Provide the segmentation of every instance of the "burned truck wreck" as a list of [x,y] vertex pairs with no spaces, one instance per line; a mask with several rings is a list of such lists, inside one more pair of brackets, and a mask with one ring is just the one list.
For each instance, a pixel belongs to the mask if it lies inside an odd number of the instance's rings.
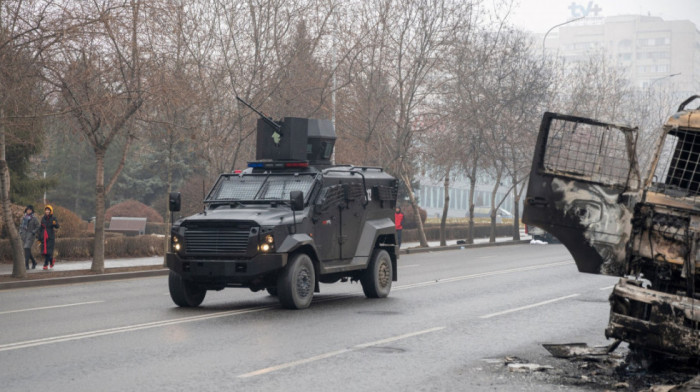
[[590,119],[546,112],[541,124],[531,170],[523,217],[525,223],[540,227],[556,236],[570,251],[580,272],[621,276],[610,297],[611,309],[606,336],[628,342],[632,348],[692,358],[700,357],[700,255],[700,108],[688,109],[687,105],[699,102],[700,96],[693,96],[682,103],[675,114],[665,123],[649,164],[648,172],[644,176],[637,160],[637,129]]

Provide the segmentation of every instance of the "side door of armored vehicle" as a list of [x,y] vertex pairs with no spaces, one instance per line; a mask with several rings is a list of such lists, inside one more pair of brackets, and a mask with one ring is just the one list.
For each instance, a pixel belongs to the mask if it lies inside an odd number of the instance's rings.
[[523,222],[542,228],[556,237],[565,245],[572,255],[580,272],[623,276],[626,272],[626,248],[630,237],[634,205],[639,198],[641,182],[635,151],[637,135],[636,129],[590,119],[547,112],[543,117],[536,144],[523,213]]
[[314,207],[315,242],[321,258],[325,260],[350,259],[354,257],[361,232],[365,212],[366,194],[360,175],[344,178],[340,180],[336,177],[327,177],[323,179],[322,187]]

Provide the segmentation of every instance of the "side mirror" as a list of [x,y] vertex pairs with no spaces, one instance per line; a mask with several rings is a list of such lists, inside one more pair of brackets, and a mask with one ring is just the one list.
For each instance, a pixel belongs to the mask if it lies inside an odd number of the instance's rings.
[[291,207],[293,211],[298,211],[303,210],[304,206],[304,199],[303,192],[301,191],[291,191],[290,193],[290,197]]
[[178,192],[173,192],[169,194],[169,211],[172,212],[177,212],[181,210],[181,194]]

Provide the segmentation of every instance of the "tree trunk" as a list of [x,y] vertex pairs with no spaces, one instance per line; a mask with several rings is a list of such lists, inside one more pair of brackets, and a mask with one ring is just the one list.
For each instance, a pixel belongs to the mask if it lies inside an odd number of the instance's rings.
[[419,233],[419,237],[420,247],[428,247],[427,239],[425,234],[423,225],[419,210],[412,187],[409,179],[407,175],[403,174],[401,176],[408,190],[408,194],[410,203],[413,211],[415,215]]
[[169,210],[169,196],[172,191],[172,164],[173,148],[172,133],[168,143],[168,153],[167,176],[167,194],[165,195],[166,199],[166,206],[168,206],[168,211],[166,211],[165,230],[166,228],[164,246],[165,247],[164,252],[163,267],[167,267],[167,253],[170,249],[171,233],[171,216],[172,214]]
[[[10,194],[10,172],[6,160],[6,152],[5,131],[4,126],[0,123],[0,200],[2,207],[3,223],[9,233],[13,259],[13,266],[12,277],[19,278],[24,278],[26,273],[22,243],[18,232],[12,217]],[[0,118],[2,118],[2,113],[0,113]]]
[[471,176],[469,179],[470,186],[469,195],[469,225],[468,223],[469,228],[466,240],[466,244],[474,244],[474,200],[475,192],[476,178]]
[[490,232],[489,243],[496,243],[496,222],[498,206],[496,203],[497,192],[500,186],[500,182],[502,177],[502,170],[498,169],[495,184],[492,190],[491,195],[490,227]]
[[448,168],[444,180],[444,203],[440,227],[440,246],[446,246],[446,223],[449,206],[450,197],[449,196],[449,182],[450,168]]
[[514,202],[513,209],[513,235],[512,237],[514,241],[520,240],[520,225],[519,227],[520,220],[520,216],[519,205],[520,195],[517,188],[517,176],[513,176],[512,178],[514,186],[513,187],[513,198]]
[[105,196],[104,169],[105,150],[98,147],[95,148],[96,166],[96,200],[95,231],[93,259],[91,270],[98,273],[104,273],[104,260],[105,230]]

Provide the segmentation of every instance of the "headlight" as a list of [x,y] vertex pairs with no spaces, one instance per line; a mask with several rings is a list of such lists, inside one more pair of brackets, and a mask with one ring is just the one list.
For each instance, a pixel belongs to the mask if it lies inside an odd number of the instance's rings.
[[178,243],[175,243],[173,247],[175,251],[180,251],[181,247],[182,246]]
[[274,242],[274,238],[271,234],[267,234],[264,238],[264,242],[268,244],[273,244]]
[[264,243],[260,245],[260,250],[263,252],[268,252],[271,248],[270,244]]

